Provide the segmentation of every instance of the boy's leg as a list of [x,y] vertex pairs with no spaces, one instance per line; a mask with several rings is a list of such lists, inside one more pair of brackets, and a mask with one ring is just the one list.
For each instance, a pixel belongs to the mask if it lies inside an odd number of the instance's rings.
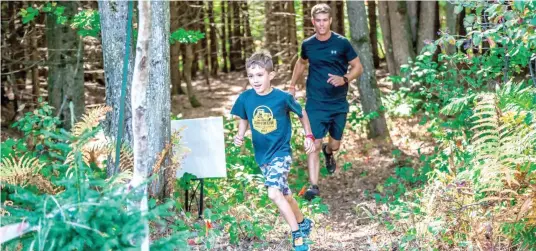
[[288,194],[290,195],[285,195],[285,198],[288,202],[295,216],[296,220],[298,223],[302,222],[304,218],[303,214],[300,210],[297,202],[292,195],[293,194]]
[[285,197],[284,197],[282,192],[277,188],[273,187],[269,187],[268,190],[268,197],[276,204],[279,209],[285,220],[289,225],[292,231],[296,231],[300,228],[298,226],[298,222],[296,219],[295,215],[291,206]]

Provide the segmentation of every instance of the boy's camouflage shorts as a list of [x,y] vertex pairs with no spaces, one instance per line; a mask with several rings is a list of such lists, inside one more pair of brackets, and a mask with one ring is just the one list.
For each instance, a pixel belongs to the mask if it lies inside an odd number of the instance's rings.
[[291,165],[292,161],[291,156],[286,156],[284,157],[275,157],[269,164],[261,165],[260,168],[265,178],[265,182],[264,183],[266,187],[272,187],[277,188],[285,195],[290,195],[291,193],[290,189],[288,185],[288,180],[287,180]]

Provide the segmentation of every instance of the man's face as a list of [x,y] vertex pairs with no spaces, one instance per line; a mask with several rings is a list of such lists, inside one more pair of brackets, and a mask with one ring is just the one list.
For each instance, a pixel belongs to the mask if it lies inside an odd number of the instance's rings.
[[250,84],[256,92],[257,93],[261,95],[266,94],[270,91],[270,85],[271,87],[270,81],[275,76],[274,72],[272,72],[268,73],[266,69],[257,65],[251,65],[253,66],[247,69],[247,73],[248,79]]
[[332,20],[332,18],[326,13],[320,13],[315,15],[312,19],[313,26],[315,27],[315,31],[320,35],[324,35],[330,32],[330,27]]

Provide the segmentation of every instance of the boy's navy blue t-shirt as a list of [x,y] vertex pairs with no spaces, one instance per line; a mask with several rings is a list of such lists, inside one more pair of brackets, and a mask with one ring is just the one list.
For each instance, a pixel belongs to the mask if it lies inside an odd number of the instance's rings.
[[303,116],[301,107],[289,93],[274,88],[269,94],[263,96],[258,94],[252,89],[246,91],[240,94],[231,111],[232,114],[248,121],[251,129],[256,162],[260,165],[268,164],[273,158],[291,155],[290,139],[292,133],[291,128],[290,111],[296,113],[300,118]]
[[325,41],[318,40],[315,35],[308,38],[303,41],[301,47],[301,58],[309,60],[309,72],[306,84],[307,109],[348,112],[348,103],[346,98],[348,90],[348,83],[342,86],[336,87],[327,82],[329,77],[328,74],[342,76],[346,74],[349,66],[348,62],[354,59],[358,56],[349,41],[342,35],[332,32],[331,37]]

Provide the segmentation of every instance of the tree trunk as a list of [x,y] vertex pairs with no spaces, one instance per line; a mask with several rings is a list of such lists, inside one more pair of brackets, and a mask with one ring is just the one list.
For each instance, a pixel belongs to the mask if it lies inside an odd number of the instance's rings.
[[[56,16],[50,13],[47,17],[47,30],[46,35],[47,39],[49,71],[48,72],[48,93],[49,103],[55,108],[57,113],[62,121],[65,128],[70,129],[73,123],[84,114],[85,106],[83,60],[83,43],[76,31],[68,26],[56,23]],[[80,3],[76,1],[62,2],[64,8],[64,15],[68,17],[74,16]],[[72,101],[74,107],[73,118],[69,108]]]
[[311,36],[315,33],[314,28],[311,21],[311,11],[314,4],[312,1],[302,1],[303,17],[303,33],[304,39],[305,39]]
[[287,9],[286,9],[289,16],[288,21],[288,35],[287,35],[289,40],[288,47],[289,55],[291,64],[290,65],[290,73],[293,70],[298,57],[298,45],[297,38],[296,17],[296,13],[293,0],[287,3]]
[[216,78],[218,71],[219,67],[218,60],[218,42],[216,30],[216,26],[214,13],[213,2],[211,1],[207,1],[210,26],[210,31],[209,35],[210,41],[210,51],[211,61],[210,59],[211,67],[211,75]]
[[[174,43],[170,48],[170,52],[171,56],[170,65],[171,77],[172,87],[171,94],[173,95],[186,94],[181,86],[181,74],[180,67],[181,43]],[[170,4],[171,8],[170,17],[171,24],[170,25],[170,32],[173,32],[181,28],[180,21],[181,5],[181,1],[171,1]]]
[[266,25],[264,26],[265,30],[265,46],[269,51],[272,56],[274,66],[276,65],[278,60],[275,56],[277,52],[277,45],[276,47],[277,39],[277,21],[273,14],[274,10],[274,6],[278,2],[266,1],[265,3],[265,7]]
[[[111,112],[107,113],[106,119],[103,123],[103,127],[106,135],[114,140],[117,138],[118,133],[122,83],[123,77],[123,58],[126,53],[125,48],[126,38],[126,30],[128,23],[128,1],[120,2],[98,1],[101,26],[103,61],[106,87],[105,91],[106,99],[106,105],[112,108]],[[125,106],[124,114],[122,143],[130,148],[132,141],[132,132],[131,93],[132,73],[134,65],[134,56],[133,46],[131,46],[128,64],[128,70],[126,83]],[[107,173],[108,177],[116,174],[119,170],[115,168],[114,153],[108,157]],[[131,44],[136,40],[131,33]]]
[[201,17],[200,21],[199,22],[199,28],[198,30],[203,32],[206,34],[204,39],[201,40],[202,53],[203,71],[204,75],[206,76],[209,74],[204,74],[210,72],[209,67],[210,69],[210,59],[209,36],[210,36],[209,29],[210,23],[207,23],[208,19],[208,12],[206,7],[203,2],[204,1],[198,1],[198,5],[202,6],[202,12],[200,13]]
[[229,30],[232,35],[230,38],[231,43],[230,50],[230,67],[231,71],[238,71],[242,64],[241,42],[240,21],[240,7],[238,1],[229,1],[232,11],[232,20],[231,24],[232,32]]
[[458,33],[457,34],[461,36],[465,36],[467,35],[467,31],[463,23],[464,20],[466,16],[466,12],[465,7],[460,14],[460,15],[457,21],[458,31]]
[[422,1],[420,7],[420,12],[418,34],[417,49],[417,53],[420,54],[422,50],[425,46],[425,41],[430,41],[434,40],[434,35],[436,31],[434,25],[435,20],[439,18],[436,15],[437,1]]
[[420,10],[419,1],[407,1],[408,15],[410,21],[411,37],[413,48],[416,48],[418,35],[419,15],[419,10],[422,11],[422,9]]
[[389,14],[389,9],[388,2],[384,1],[378,1],[379,20],[380,24],[382,33],[384,48],[384,53],[389,73],[392,75],[396,75],[396,63],[394,57],[393,47],[391,33],[391,28]]
[[396,74],[400,76],[400,67],[404,64],[408,64],[408,59],[413,58],[415,55],[412,43],[411,34],[410,24],[409,19],[407,13],[407,6],[405,1],[401,1],[397,2],[389,1],[388,6],[390,19],[391,31],[391,36],[393,43],[396,41],[397,46],[393,46],[394,57],[396,64]]
[[194,108],[197,107],[201,106],[195,95],[194,90],[192,83],[191,69],[194,58],[193,46],[194,47],[196,46],[192,44],[185,44],[185,57],[184,66],[183,66],[188,95],[190,103]]
[[368,123],[368,138],[381,138],[385,139],[389,138],[389,133],[386,122],[384,113],[381,109],[382,105],[380,96],[380,92],[377,86],[370,42],[369,39],[369,33],[365,5],[363,1],[347,1],[347,6],[350,25],[351,40],[354,47],[357,51],[364,69],[363,74],[358,80],[358,87],[361,99],[361,103],[364,114],[369,114],[375,112],[380,115]]
[[[40,85],[38,68],[39,68],[37,65],[32,68],[32,87],[33,101],[37,106],[38,99],[40,96]],[[32,50],[31,55],[31,62],[36,64],[39,60],[37,30],[34,22],[32,22],[32,27],[31,46]]]
[[[458,26],[457,26],[459,14],[456,14],[454,10],[455,10],[455,4],[449,3],[451,2],[446,2],[446,14],[447,32],[452,35],[454,35],[458,34],[457,31]],[[456,49],[455,45],[448,44],[447,49],[448,54],[452,54],[456,52]]]
[[372,50],[374,66],[375,68],[379,68],[380,64],[380,60],[378,50],[377,28],[376,11],[376,4],[374,0],[369,0],[368,2],[367,0],[368,8],[368,20],[370,28],[370,36],[369,34],[371,44],[372,46]]
[[[149,82],[147,86],[147,100],[151,104],[145,108],[146,115],[145,118],[145,123],[151,131],[151,137],[147,140],[148,142],[146,155],[149,173],[153,172],[153,168],[158,160],[161,153],[169,142],[171,137],[170,120],[170,84],[171,80],[170,71],[170,49],[169,45],[170,23],[170,15],[169,2],[165,1],[151,1],[151,35],[149,47],[150,63],[151,67],[149,70]],[[158,174],[158,178],[153,181],[150,186],[149,192],[153,197],[162,198],[165,190],[164,186],[166,179],[171,177],[164,177],[164,168],[160,168]],[[167,166],[168,158],[162,165]]]
[[328,1],[328,6],[329,4],[331,9],[332,19],[331,29],[335,32],[344,36],[345,32],[344,27],[344,1],[336,0],[334,1]]
[[246,54],[246,58],[253,54],[254,48],[254,40],[251,33],[250,17],[249,13],[249,9],[247,1],[242,2],[242,11],[244,15],[244,19],[245,37],[245,45],[246,45],[244,49]]
[[229,15],[230,17],[229,10],[229,5],[226,9],[225,5],[230,3],[227,1],[221,1],[221,5],[222,13],[221,11],[222,29],[221,40],[222,44],[222,48],[223,66],[224,72],[228,73],[230,71],[229,66],[229,58],[227,46],[229,39],[228,32],[230,35],[230,27],[229,29],[230,24]]
[[[150,77],[150,70],[151,64],[149,55],[151,34],[151,2],[147,1],[138,1],[138,8],[139,17],[138,28],[138,33],[136,49],[136,55],[132,86],[133,90],[131,99],[132,103],[132,111],[133,115],[132,119],[133,135],[134,170],[131,185],[137,192],[142,194],[141,201],[135,202],[143,214],[148,211],[147,189],[147,185],[143,183],[148,176],[150,168],[149,137],[149,126],[146,119],[151,115],[149,111],[151,105],[148,94]],[[149,250],[149,227],[147,221],[144,221],[144,229],[146,234],[141,245],[141,250]]]

